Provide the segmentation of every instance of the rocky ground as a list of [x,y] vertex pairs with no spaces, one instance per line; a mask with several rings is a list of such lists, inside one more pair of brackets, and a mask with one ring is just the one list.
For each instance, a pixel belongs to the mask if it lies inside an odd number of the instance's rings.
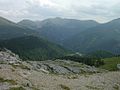
[[9,51],[0,51],[0,90],[120,90],[120,72],[118,71],[114,72],[110,72],[93,67],[71,61],[59,60],[51,61],[51,60],[35,62],[23,62],[18,56],[13,53]]

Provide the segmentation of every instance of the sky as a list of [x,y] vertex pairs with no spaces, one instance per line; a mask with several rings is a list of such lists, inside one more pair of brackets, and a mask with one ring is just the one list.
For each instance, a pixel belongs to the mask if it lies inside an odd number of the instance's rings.
[[113,19],[120,18],[120,0],[0,0],[0,16],[4,17],[10,20],[17,22],[23,19],[37,20],[41,20],[49,18],[59,17],[66,18],[76,19],[85,20],[95,20],[99,22],[107,22]]

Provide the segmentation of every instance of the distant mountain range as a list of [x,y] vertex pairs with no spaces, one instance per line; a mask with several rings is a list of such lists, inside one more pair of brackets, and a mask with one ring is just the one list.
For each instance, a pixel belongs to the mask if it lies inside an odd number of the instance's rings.
[[15,23],[6,19],[2,17],[0,17],[0,40],[3,40],[13,38],[25,36],[29,35],[33,35],[37,36],[37,32],[35,32],[32,30],[26,29],[21,27]]
[[62,44],[64,40],[69,38],[78,33],[80,33],[80,32],[92,27],[93,27],[99,24],[100,23],[95,22],[97,21],[90,20],[86,20],[84,21],[72,19],[66,19],[60,18],[56,17],[58,18],[52,18],[41,21],[37,21],[35,22],[28,20],[24,20],[19,22],[18,25],[22,26],[23,27],[29,28],[35,30],[41,34],[39,35],[43,38],[48,39],[48,40],[62,45]]
[[113,20],[107,23],[98,25],[98,26],[93,27],[86,30],[77,34],[71,38],[68,39],[64,41],[64,45],[65,47],[75,51],[84,52],[84,53],[89,52],[95,51],[98,50],[105,50],[110,51],[116,53],[120,53],[120,19],[117,19]]
[[[34,43],[37,49],[38,49],[37,46],[41,45],[41,43],[37,43],[38,39],[47,41],[49,42],[45,44],[48,45],[52,42],[53,44],[48,48],[48,46],[44,47],[40,52],[44,51],[44,48],[50,49],[56,48],[58,54],[60,55],[63,50],[63,53],[65,49],[58,49],[59,45],[63,46],[65,48],[74,51],[72,52],[89,53],[97,51],[106,51],[111,52],[116,54],[120,54],[120,19],[116,19],[111,21],[110,22],[101,24],[95,21],[91,20],[78,20],[74,19],[56,18],[52,18],[46,19],[42,21],[35,21],[27,20],[23,20],[17,23],[12,22],[4,18],[0,17],[0,40],[3,42],[5,39],[5,42],[8,42],[7,45],[8,47],[10,42],[14,43],[17,43],[14,45],[12,46],[16,47],[14,46],[17,45],[22,44],[18,41],[22,42],[21,39],[24,41],[24,45],[27,46],[27,45],[29,46],[33,45],[32,41],[36,41]],[[30,41],[29,44],[27,43],[26,38],[27,37],[32,37],[28,40]],[[61,52],[58,53],[58,50],[59,51]],[[53,46],[55,45],[56,47]]]

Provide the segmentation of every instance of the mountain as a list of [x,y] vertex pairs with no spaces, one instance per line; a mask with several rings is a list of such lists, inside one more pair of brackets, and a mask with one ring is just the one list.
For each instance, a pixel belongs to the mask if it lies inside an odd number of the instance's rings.
[[[23,20],[17,24],[28,28],[35,28],[33,29],[39,32],[41,37],[49,40],[50,41],[60,44],[62,44],[62,43],[65,39],[69,38],[74,35],[91,27],[93,27],[97,25],[100,25],[96,22],[91,20],[81,21],[82,20],[69,19],[65,19],[57,17],[58,18],[54,18],[46,19],[42,21],[38,21],[34,22],[34,25],[33,22],[33,21],[26,20],[28,21]],[[32,24],[30,24],[31,22]],[[36,24],[36,28],[35,26]]]
[[37,33],[35,31],[28,29],[23,28],[19,26],[15,23],[6,19],[2,17],[0,17],[0,40],[3,40],[12,38],[24,36],[29,35],[37,35]]
[[104,50],[112,52],[116,54],[120,53],[120,19],[116,19],[111,21],[110,22],[99,25],[95,27],[90,28],[74,36],[73,37],[66,40],[65,39],[64,46],[67,48],[72,49],[72,50],[81,52],[85,53],[92,52],[98,50]]
[[23,20],[17,23],[17,25],[22,26],[22,27],[35,30],[39,28],[36,22],[30,20],[24,19],[26,20]]
[[24,36],[26,37],[21,37],[8,40],[1,41],[0,43],[0,47],[2,48],[6,48],[14,52],[14,53],[18,53],[16,54],[20,55],[21,58],[25,60],[39,60],[54,59],[52,58],[63,56],[69,52],[60,46],[49,42],[45,40],[41,39],[37,37],[31,36]]

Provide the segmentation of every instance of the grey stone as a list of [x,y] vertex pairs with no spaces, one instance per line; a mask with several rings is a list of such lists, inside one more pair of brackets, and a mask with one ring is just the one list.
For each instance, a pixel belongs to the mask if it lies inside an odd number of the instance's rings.
[[50,64],[49,66],[52,71],[52,72],[60,74],[68,74],[72,72],[67,69],[63,67],[58,65]]
[[120,71],[120,64],[117,64],[117,67]]
[[73,73],[77,74],[81,73],[81,68],[79,67],[65,67],[68,69]]

